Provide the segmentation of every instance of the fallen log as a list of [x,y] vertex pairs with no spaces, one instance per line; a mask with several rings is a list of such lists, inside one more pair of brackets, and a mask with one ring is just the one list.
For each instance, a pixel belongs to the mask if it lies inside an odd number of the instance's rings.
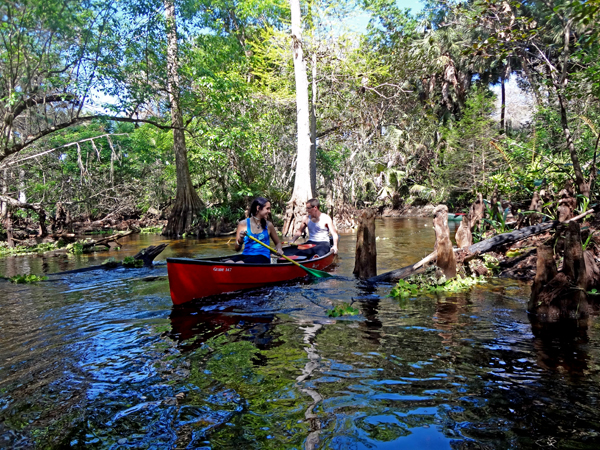
[[[168,245],[166,242],[157,246],[150,246],[137,253],[133,258],[135,259],[144,261],[144,266],[148,267],[153,265],[153,261]],[[61,275],[79,273],[102,269],[112,269],[123,266],[122,262],[115,262],[111,264],[103,264],[61,272],[50,274],[51,275]]]
[[471,253],[485,253],[490,251],[493,249],[502,245],[511,244],[535,235],[539,234],[556,227],[560,223],[553,221],[527,227],[507,233],[497,235],[472,245],[466,249]]
[[[511,244],[554,228],[561,223],[557,221],[553,221],[527,227],[508,233],[501,234],[472,245],[466,249],[469,253],[476,254],[480,254],[488,252],[502,245]],[[422,272],[424,265],[436,259],[437,255],[435,251],[420,261],[412,265],[381,274],[367,279],[369,283],[394,282]],[[562,223],[569,223],[580,219],[595,212],[591,209],[586,212],[570,219]],[[455,252],[461,249],[454,249]]]
[[366,281],[370,283],[393,282],[406,278],[412,275],[421,273],[425,271],[425,265],[430,262],[436,259],[437,255],[436,250],[415,264],[369,278]]
[[110,248],[109,242],[116,242],[118,245],[118,239],[122,238],[129,235],[133,233],[133,230],[129,230],[129,231],[122,233],[115,234],[107,237],[96,240],[90,240],[84,243],[83,244],[83,249],[84,251],[93,247],[100,246],[105,246],[108,248]]

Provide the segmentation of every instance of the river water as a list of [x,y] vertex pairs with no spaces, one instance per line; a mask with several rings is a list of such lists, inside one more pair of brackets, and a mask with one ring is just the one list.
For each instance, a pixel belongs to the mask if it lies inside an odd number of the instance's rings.
[[[195,302],[175,309],[171,303],[164,259],[169,256],[203,256],[231,254],[229,238],[167,241],[158,236],[135,236],[124,240],[122,249],[71,257],[16,257],[0,259],[0,275],[53,273],[98,264],[110,256],[121,259],[147,246],[170,242],[153,269],[121,269],[49,276],[50,280],[29,286],[0,282],[0,448],[164,449],[173,448],[250,449],[397,449],[600,448],[600,331],[594,317],[587,331],[569,334],[533,333],[525,309],[530,286],[515,281],[495,279],[461,294],[423,296],[401,300],[389,298],[390,284],[371,289],[352,278],[355,236],[343,233],[340,240],[340,255],[332,271],[338,277],[314,281],[304,280]],[[434,238],[430,219],[383,219],[377,222],[378,273],[415,263],[432,250]],[[345,302],[359,309],[360,315],[330,318],[326,311]]]

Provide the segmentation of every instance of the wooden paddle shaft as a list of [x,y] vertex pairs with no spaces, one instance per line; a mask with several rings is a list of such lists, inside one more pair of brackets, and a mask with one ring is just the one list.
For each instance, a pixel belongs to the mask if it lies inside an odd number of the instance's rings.
[[[277,254],[277,251],[270,246],[252,236],[248,234],[246,234],[247,237],[269,249],[272,252]],[[282,253],[282,257],[288,261],[294,264],[303,269],[308,271],[307,268],[306,268],[290,258],[283,254]]]

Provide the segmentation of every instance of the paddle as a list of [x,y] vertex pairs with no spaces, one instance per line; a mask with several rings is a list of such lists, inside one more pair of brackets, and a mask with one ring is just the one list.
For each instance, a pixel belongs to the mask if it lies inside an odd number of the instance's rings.
[[[314,277],[319,278],[326,278],[334,276],[326,272],[314,269],[310,269],[298,263],[285,255],[282,255],[283,258],[301,268]],[[247,237],[260,244],[272,251],[272,252],[277,254],[277,251],[271,247],[259,240],[248,234],[246,234],[246,238]]]

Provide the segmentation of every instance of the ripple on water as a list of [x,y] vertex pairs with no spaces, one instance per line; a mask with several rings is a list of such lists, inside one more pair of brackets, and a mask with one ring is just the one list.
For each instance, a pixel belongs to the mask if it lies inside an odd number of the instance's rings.
[[[598,448],[600,423],[599,330],[594,323],[583,337],[548,339],[533,333],[525,312],[529,286],[498,279],[460,295],[415,297],[401,301],[387,297],[391,286],[367,287],[351,278],[355,238],[348,234],[340,239],[341,258],[334,269],[339,278],[318,281],[300,280],[249,292],[231,294],[172,308],[165,268],[89,272],[51,277],[51,282],[23,287],[3,282],[0,303],[0,448],[267,448],[412,448],[536,448],[544,446]],[[379,272],[417,261],[433,244],[433,230],[422,227],[429,219],[378,222],[379,245]],[[229,253],[227,238],[202,241],[179,240],[169,247],[170,255]],[[326,311],[343,302],[350,303],[361,313],[354,317],[329,318]],[[37,259],[19,261],[14,270],[37,266]],[[156,242],[137,240],[141,247]]]

